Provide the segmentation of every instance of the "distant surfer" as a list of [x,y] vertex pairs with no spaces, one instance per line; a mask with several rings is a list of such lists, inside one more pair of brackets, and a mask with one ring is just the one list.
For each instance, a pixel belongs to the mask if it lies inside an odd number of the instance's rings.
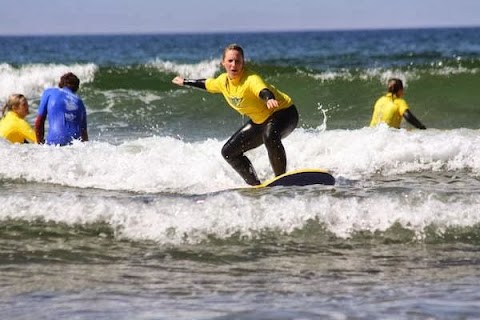
[[[81,80],[74,74],[69,72],[62,76],[59,82],[58,88],[49,88],[44,91],[42,95],[35,124],[35,130],[38,143],[46,143],[52,145],[58,145],[62,146],[70,144],[75,140],[88,141],[86,109],[82,100],[77,94]],[[44,126],[46,118],[48,121],[48,133],[46,141],[44,139]]]
[[387,94],[379,98],[374,105],[372,118],[370,123],[370,127],[374,127],[381,123],[384,123],[391,127],[400,128],[401,120],[403,118],[412,125],[419,129],[427,129],[413,114],[410,110],[406,102],[402,97],[404,96],[404,91],[403,82],[397,78],[388,79],[387,90]]
[[32,127],[24,118],[29,114],[29,106],[27,98],[21,94],[11,94],[3,108],[3,117],[0,121],[0,136],[13,143],[27,143],[29,142],[36,143],[36,138],[35,133]]
[[286,173],[286,155],[281,139],[289,135],[297,126],[299,117],[297,110],[290,97],[267,83],[256,73],[245,67],[244,52],[238,44],[231,44],[224,49],[221,63],[226,72],[216,78],[200,79],[188,79],[178,76],[171,81],[175,84],[181,86],[185,85],[203,89],[210,93],[222,94],[230,106],[241,114],[248,117],[249,121],[231,136],[222,149],[222,155],[225,159],[240,175],[249,185],[258,185],[260,182],[250,160],[243,154],[247,151],[265,144],[271,165],[276,176]]

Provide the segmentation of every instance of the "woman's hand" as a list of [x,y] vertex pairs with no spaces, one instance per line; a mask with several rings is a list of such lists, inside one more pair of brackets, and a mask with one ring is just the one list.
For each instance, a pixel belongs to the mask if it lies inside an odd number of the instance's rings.
[[275,99],[269,99],[268,101],[267,99],[266,105],[268,109],[273,109],[278,107],[279,105],[278,101]]
[[177,85],[182,86],[184,85],[184,78],[179,76],[177,76],[172,80],[172,84],[173,83]]

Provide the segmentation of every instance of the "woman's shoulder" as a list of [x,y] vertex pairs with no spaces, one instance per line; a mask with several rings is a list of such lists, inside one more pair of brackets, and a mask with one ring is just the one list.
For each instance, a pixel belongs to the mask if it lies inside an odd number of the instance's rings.
[[15,127],[24,122],[26,122],[27,121],[21,118],[13,111],[8,111],[5,115],[0,121],[0,122],[2,125],[3,126]]
[[206,79],[206,81],[222,81],[226,79],[227,77],[227,73],[225,72],[222,73],[216,76],[209,78]]
[[398,97],[394,100],[398,103],[406,104],[406,100],[402,97]]
[[14,111],[10,110],[5,114],[6,115],[2,118],[6,120],[4,121],[14,121],[18,119],[20,119],[16,113]]
[[403,110],[402,112],[403,114],[404,110],[409,109],[409,107],[405,99],[403,98],[397,98],[394,100],[394,104],[396,105],[399,110]]

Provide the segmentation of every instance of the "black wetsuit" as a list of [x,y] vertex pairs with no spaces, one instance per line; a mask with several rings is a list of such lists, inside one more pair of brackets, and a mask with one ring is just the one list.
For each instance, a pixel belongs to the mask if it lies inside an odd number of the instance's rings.
[[250,120],[236,132],[231,137],[225,144],[222,149],[222,155],[226,160],[242,177],[248,184],[253,185],[261,184],[250,161],[244,154],[247,151],[258,147],[264,143],[266,147],[271,165],[276,176],[283,174],[286,170],[286,154],[281,139],[289,135],[297,127],[299,116],[296,108],[293,104],[290,108],[280,110],[274,113],[262,124],[256,124]]
[[[299,116],[296,107],[292,104],[290,107],[276,111],[261,124],[257,124],[250,120],[235,133],[231,137],[225,144],[222,149],[222,155],[226,160],[241,176],[249,185],[258,185],[260,182],[250,161],[244,154],[247,151],[258,147],[265,143],[271,165],[276,176],[280,175],[286,172],[286,154],[281,139],[289,135],[296,127],[299,120]],[[206,90],[205,79],[192,80],[190,79],[185,79],[183,84]],[[266,102],[270,99],[275,99],[274,95],[267,87],[259,93],[259,98]]]

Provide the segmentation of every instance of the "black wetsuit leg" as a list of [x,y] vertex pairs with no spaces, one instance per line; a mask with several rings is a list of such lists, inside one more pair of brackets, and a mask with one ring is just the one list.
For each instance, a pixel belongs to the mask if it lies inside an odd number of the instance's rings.
[[262,125],[255,124],[250,120],[236,132],[235,132],[225,144],[222,149],[222,155],[225,159],[240,175],[249,185],[258,185],[260,182],[250,161],[244,154],[247,151],[255,148],[259,146],[263,143],[262,138]]
[[270,162],[273,170],[276,176],[280,175],[286,172],[286,157],[285,150],[281,141],[281,139],[289,135],[296,127],[298,123],[299,117],[296,107],[293,104],[292,106],[274,113],[261,125],[264,127],[263,134],[263,142],[266,146]]
[[298,123],[298,112],[293,104],[291,107],[276,112],[271,116],[262,124],[256,124],[251,121],[248,122],[236,132],[232,136],[225,144],[222,149],[222,155],[226,160],[242,177],[249,185],[258,185],[260,182],[250,161],[244,154],[247,151],[255,148],[265,143],[273,170],[276,176],[284,173],[286,169],[286,157],[284,148],[281,142],[281,138],[285,137],[293,131]]

